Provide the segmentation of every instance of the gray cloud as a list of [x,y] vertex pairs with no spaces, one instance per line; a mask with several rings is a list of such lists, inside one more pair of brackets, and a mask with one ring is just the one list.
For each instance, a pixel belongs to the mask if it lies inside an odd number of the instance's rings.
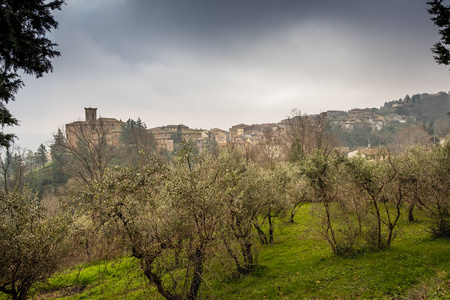
[[[370,35],[375,31],[389,32],[412,28],[411,23],[423,22],[426,6],[422,1],[375,1],[355,0],[333,1],[300,1],[296,0],[272,1],[251,0],[235,1],[211,0],[167,0],[163,1],[130,0],[126,1],[113,1],[94,10],[96,1],[89,5],[73,7],[78,18],[72,17],[70,25],[77,30],[87,33],[107,51],[114,52],[130,63],[157,60],[167,48],[176,48],[192,53],[207,51],[220,54],[227,50],[231,52],[253,43],[268,34],[281,32],[287,27],[297,26],[315,20],[326,22],[347,23],[349,27],[364,27],[364,34]],[[418,18],[418,13],[422,18]]]

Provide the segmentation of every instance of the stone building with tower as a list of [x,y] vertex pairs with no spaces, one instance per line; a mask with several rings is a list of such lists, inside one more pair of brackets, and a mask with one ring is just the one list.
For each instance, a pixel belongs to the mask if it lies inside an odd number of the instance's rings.
[[118,146],[120,143],[120,137],[122,130],[122,126],[123,122],[114,118],[97,118],[97,108],[87,107],[89,108],[85,108],[85,121],[76,121],[65,125],[66,136],[67,142],[73,145],[77,144],[80,139],[87,140],[92,142],[105,137],[107,145],[112,146]]

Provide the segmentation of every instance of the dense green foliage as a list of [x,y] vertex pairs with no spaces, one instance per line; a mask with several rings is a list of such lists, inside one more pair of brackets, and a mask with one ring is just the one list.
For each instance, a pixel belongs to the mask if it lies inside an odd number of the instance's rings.
[[128,119],[122,126],[122,132],[121,130],[120,140],[123,146],[120,152],[116,154],[117,158],[115,161],[120,165],[135,166],[139,164],[140,152],[151,153],[156,152],[156,143],[153,134],[147,130],[146,124],[138,118],[136,121],[132,119]]
[[41,143],[35,155],[37,162],[43,167],[45,167],[45,165],[48,161],[47,155],[47,151],[46,147],[42,144]]
[[[6,107],[7,103],[15,98],[15,95],[24,84],[18,73],[19,69],[26,74],[33,75],[40,77],[45,73],[52,71],[51,59],[61,54],[53,48],[57,45],[46,38],[46,34],[59,25],[51,14],[53,10],[60,9],[64,1],[60,0],[47,1],[43,0],[2,0],[0,3],[0,125],[5,126],[18,125],[18,120],[14,118]],[[9,146],[14,136],[15,135],[0,132],[0,146]]]
[[38,281],[45,280],[57,270],[58,265],[69,252],[67,238],[69,234],[70,216],[66,214],[52,211],[41,202],[29,190],[25,189],[21,191],[15,190],[9,193],[0,192],[0,250],[2,254],[0,258],[0,291],[9,295],[14,299],[26,299],[30,288]]
[[439,64],[450,65],[450,52],[449,48],[450,44],[450,6],[442,4],[443,0],[433,0],[426,3],[432,7],[428,11],[432,16],[431,20],[433,21],[435,25],[439,28],[440,41],[433,45],[432,51],[435,55],[434,58]]

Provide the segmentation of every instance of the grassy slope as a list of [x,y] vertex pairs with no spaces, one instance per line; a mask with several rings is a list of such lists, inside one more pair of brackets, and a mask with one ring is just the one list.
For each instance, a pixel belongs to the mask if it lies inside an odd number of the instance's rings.
[[[450,240],[431,240],[425,229],[424,224],[416,223],[405,226],[401,235],[402,239],[396,239],[393,246],[386,251],[360,254],[357,258],[345,258],[333,256],[327,244],[316,237],[309,227],[309,216],[307,210],[302,210],[297,218],[297,223],[280,227],[276,240],[276,244],[266,247],[260,252],[260,262],[261,268],[253,275],[218,284],[213,288],[211,294],[213,298],[228,299],[262,299],[266,298],[293,299],[339,299],[370,298],[376,299],[413,298],[419,293],[423,293],[427,285],[432,285],[431,289],[437,289],[438,283],[447,284],[450,272]],[[446,290],[446,297],[450,298],[450,291]],[[431,280],[435,277],[441,279]]]
[[[428,299],[450,299],[450,240],[431,240],[423,222],[402,225],[402,231],[394,241],[393,246],[386,251],[362,253],[355,258],[345,258],[333,256],[328,246],[311,228],[309,211],[306,207],[298,213],[295,224],[281,224],[276,232],[275,244],[260,248],[259,266],[253,274],[240,277],[222,273],[212,272],[205,273],[205,281],[202,287],[202,298],[211,299],[360,299],[418,299],[425,294]],[[138,263],[129,257],[111,262],[101,262],[77,267],[51,279],[50,284],[41,289],[38,298],[43,299],[161,299],[152,288],[148,288],[145,279],[140,273]]]

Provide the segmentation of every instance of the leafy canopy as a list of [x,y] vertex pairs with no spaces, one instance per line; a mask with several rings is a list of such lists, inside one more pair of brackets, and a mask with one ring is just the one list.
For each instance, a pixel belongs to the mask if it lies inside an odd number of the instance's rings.
[[450,44],[450,6],[443,5],[441,0],[435,0],[426,2],[432,7],[427,10],[434,17],[430,18],[439,29],[440,41],[436,43],[432,49],[431,49],[434,54],[435,61],[439,64],[450,65],[450,52],[449,48]]
[[[64,0],[55,0],[51,1],[41,0],[0,0],[0,123],[1,127],[8,126],[18,125],[18,121],[5,106],[8,102],[15,99],[15,94],[25,85],[18,73],[20,69],[26,74],[41,77],[45,73],[51,72],[53,69],[50,59],[61,54],[53,48],[58,45],[51,42],[45,35],[53,29],[58,27],[58,23],[54,18],[51,13],[55,8],[59,10],[64,2]],[[14,136],[13,134],[6,134],[0,131],[0,145],[5,146],[9,146]]]

